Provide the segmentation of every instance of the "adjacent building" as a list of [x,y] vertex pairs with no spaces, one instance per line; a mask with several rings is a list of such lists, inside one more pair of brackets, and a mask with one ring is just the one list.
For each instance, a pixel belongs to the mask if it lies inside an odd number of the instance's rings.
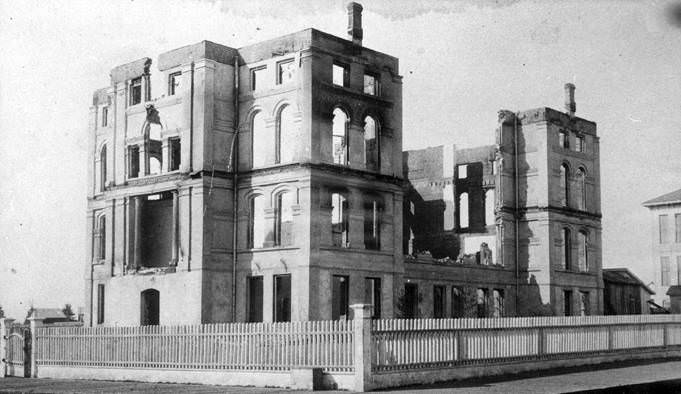
[[656,304],[651,303],[651,296],[655,294],[650,288],[628,269],[624,268],[605,268],[602,270],[604,286],[604,314],[609,315],[646,314],[651,313],[651,308],[657,312]]
[[667,293],[670,287],[681,285],[681,188],[645,202],[642,204],[649,209],[653,219],[652,248],[652,259],[654,270],[653,288],[656,294],[656,301],[666,308],[670,308],[670,300]]
[[[94,92],[88,136],[88,260],[85,273],[87,325],[186,324],[238,321],[326,320],[351,318],[349,304],[371,303],[374,317],[421,317],[601,314],[602,310],[599,147],[595,123],[574,116],[574,86],[568,85],[567,113],[545,108],[516,113],[501,111],[496,145],[464,150],[452,146],[402,152],[402,85],[397,58],[362,46],[361,5],[348,4],[348,40],[310,29],[239,49],[205,41],[160,54],[155,64],[147,57],[112,69],[110,86]],[[152,87],[152,79],[165,81]]]

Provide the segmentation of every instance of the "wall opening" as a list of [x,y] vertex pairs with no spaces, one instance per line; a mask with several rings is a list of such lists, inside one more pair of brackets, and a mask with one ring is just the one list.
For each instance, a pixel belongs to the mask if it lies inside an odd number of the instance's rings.
[[347,165],[348,147],[347,131],[349,119],[348,115],[341,109],[337,107],[333,111],[332,136],[333,164]]
[[406,283],[405,286],[404,301],[403,312],[404,318],[418,318],[419,313],[418,312],[419,301],[418,290],[418,285],[411,283]]
[[170,264],[172,257],[173,229],[173,202],[172,193],[165,193],[148,195],[140,198],[140,242],[140,256],[141,260],[138,265],[145,267],[166,267]]
[[280,246],[293,246],[294,240],[293,205],[296,203],[295,198],[295,194],[290,192],[285,192],[277,195],[276,208],[275,233],[275,245]]
[[141,292],[141,310],[140,323],[142,326],[153,325],[159,325],[159,314],[160,300],[159,291],[152,289],[148,289]]
[[248,278],[248,291],[249,297],[248,322],[263,322],[263,276],[254,276]]
[[433,287],[433,318],[445,318],[446,308],[446,287],[444,286],[437,285]]
[[372,310],[371,315],[372,319],[381,319],[381,278],[365,278],[365,293],[364,302],[372,306]]
[[347,198],[342,193],[333,193],[331,197],[332,209],[331,215],[332,233],[332,242],[334,246],[344,247],[348,247],[349,241],[348,235],[349,229],[348,202]]
[[347,276],[333,275],[332,292],[332,320],[349,320],[349,277]]
[[364,139],[365,165],[366,169],[375,171],[380,168],[380,163],[379,161],[380,157],[379,134],[378,125],[375,119],[370,116],[367,116],[364,121]]
[[273,322],[286,322],[291,321],[291,277],[289,273],[285,275],[278,275],[274,276],[274,311]]

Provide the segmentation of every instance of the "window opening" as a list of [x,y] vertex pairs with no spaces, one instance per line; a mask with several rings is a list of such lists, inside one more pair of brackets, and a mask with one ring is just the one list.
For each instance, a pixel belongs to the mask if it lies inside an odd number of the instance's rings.
[[333,136],[332,140],[333,152],[333,163],[336,164],[347,165],[348,145],[347,130],[349,119],[346,113],[341,108],[335,108],[333,112],[333,117],[332,132]]
[[293,217],[293,206],[296,202],[294,193],[286,192],[277,195],[275,239],[275,244],[279,246],[288,246],[293,245],[294,230]]
[[97,289],[97,324],[103,324],[105,320],[105,289],[104,284],[98,284]]
[[349,320],[349,277],[347,276],[333,275],[332,294],[332,320]]
[[263,89],[266,85],[266,66],[251,69],[251,90],[255,91]]
[[333,75],[333,84],[338,86],[349,87],[349,67],[341,64],[334,63],[332,71]]
[[377,123],[370,115],[365,118],[364,133],[365,166],[369,170],[378,170],[379,168],[380,153],[379,146],[379,137]]
[[375,200],[369,200],[364,202],[364,243],[366,249],[375,250],[380,250],[380,227],[381,211],[379,201]]
[[295,64],[293,59],[284,61],[277,63],[277,84],[284,84],[288,82],[293,80],[294,75],[295,71]]
[[339,193],[332,193],[332,240],[334,246],[347,247],[349,246],[349,240],[348,235],[349,228],[348,203],[346,197]]
[[181,77],[181,72],[175,72],[170,74],[169,73],[168,82],[168,95],[170,96],[174,95],[179,92]]
[[285,275],[278,275],[274,276],[274,315],[273,320],[276,322],[287,322],[291,321],[291,277],[289,273]]
[[142,77],[131,80],[130,87],[130,105],[135,105],[141,103],[142,85]]
[[444,318],[446,311],[446,287],[437,285],[433,287],[433,318]]
[[378,79],[376,76],[369,74],[364,74],[364,81],[363,92],[366,94],[377,96],[379,95],[379,86]]
[[253,276],[248,278],[249,305],[248,316],[248,322],[263,322],[263,276]]
[[141,312],[140,323],[142,326],[153,325],[159,325],[159,305],[160,307],[159,292],[154,289],[147,289],[141,293]]
[[364,302],[372,306],[372,310],[371,315],[372,319],[381,319],[381,278],[365,278],[365,293]]

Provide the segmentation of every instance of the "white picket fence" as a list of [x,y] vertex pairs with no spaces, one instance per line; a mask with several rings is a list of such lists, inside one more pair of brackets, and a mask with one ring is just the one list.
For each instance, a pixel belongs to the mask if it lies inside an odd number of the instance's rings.
[[353,337],[351,321],[309,321],[311,322],[211,324],[188,326],[98,327],[91,328],[55,327],[41,327],[36,329],[36,363],[41,365],[134,368],[213,370],[287,370],[293,367],[312,367],[332,371],[351,371],[353,366]]
[[[460,319],[371,320],[368,306],[354,305],[356,320],[276,323],[243,323],[184,326],[112,327],[54,327],[33,325],[31,368],[34,377],[92,377],[94,372],[106,370],[110,379],[153,379],[155,372],[167,380],[201,382],[204,377],[222,373],[221,384],[272,385],[286,387],[297,379],[280,376],[299,376],[300,371],[310,368],[322,370],[329,386],[360,391],[397,385],[424,383],[449,379],[458,373],[467,377],[466,366],[476,365],[476,375],[499,373],[499,368],[513,372],[513,368],[544,368],[552,362],[589,363],[599,359],[628,359],[681,354],[681,315],[669,315]],[[274,380],[263,381],[264,374]]]
[[518,360],[537,360],[560,357],[571,357],[640,348],[660,348],[666,346],[681,345],[681,315],[630,315],[624,316],[554,317],[487,319],[457,319],[379,320],[372,322],[372,370],[376,372],[400,370],[414,370],[444,366],[450,367],[476,363],[491,364],[499,362]]

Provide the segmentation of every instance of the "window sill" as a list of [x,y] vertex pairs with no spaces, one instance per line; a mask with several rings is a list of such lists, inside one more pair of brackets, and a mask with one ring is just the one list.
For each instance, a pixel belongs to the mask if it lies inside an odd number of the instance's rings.
[[596,274],[589,271],[568,270],[563,269],[562,268],[560,268],[562,269],[555,269],[554,271],[556,272],[569,274],[588,275],[594,275]]
[[338,252],[357,253],[369,254],[380,255],[392,256],[393,254],[392,252],[388,251],[370,249],[358,248],[347,247],[335,246],[320,246],[319,249],[322,250]]
[[237,254],[253,253],[258,254],[256,253],[261,253],[277,251],[297,250],[301,248],[297,246],[274,246],[276,247],[258,248],[251,248],[241,249],[237,251]]

